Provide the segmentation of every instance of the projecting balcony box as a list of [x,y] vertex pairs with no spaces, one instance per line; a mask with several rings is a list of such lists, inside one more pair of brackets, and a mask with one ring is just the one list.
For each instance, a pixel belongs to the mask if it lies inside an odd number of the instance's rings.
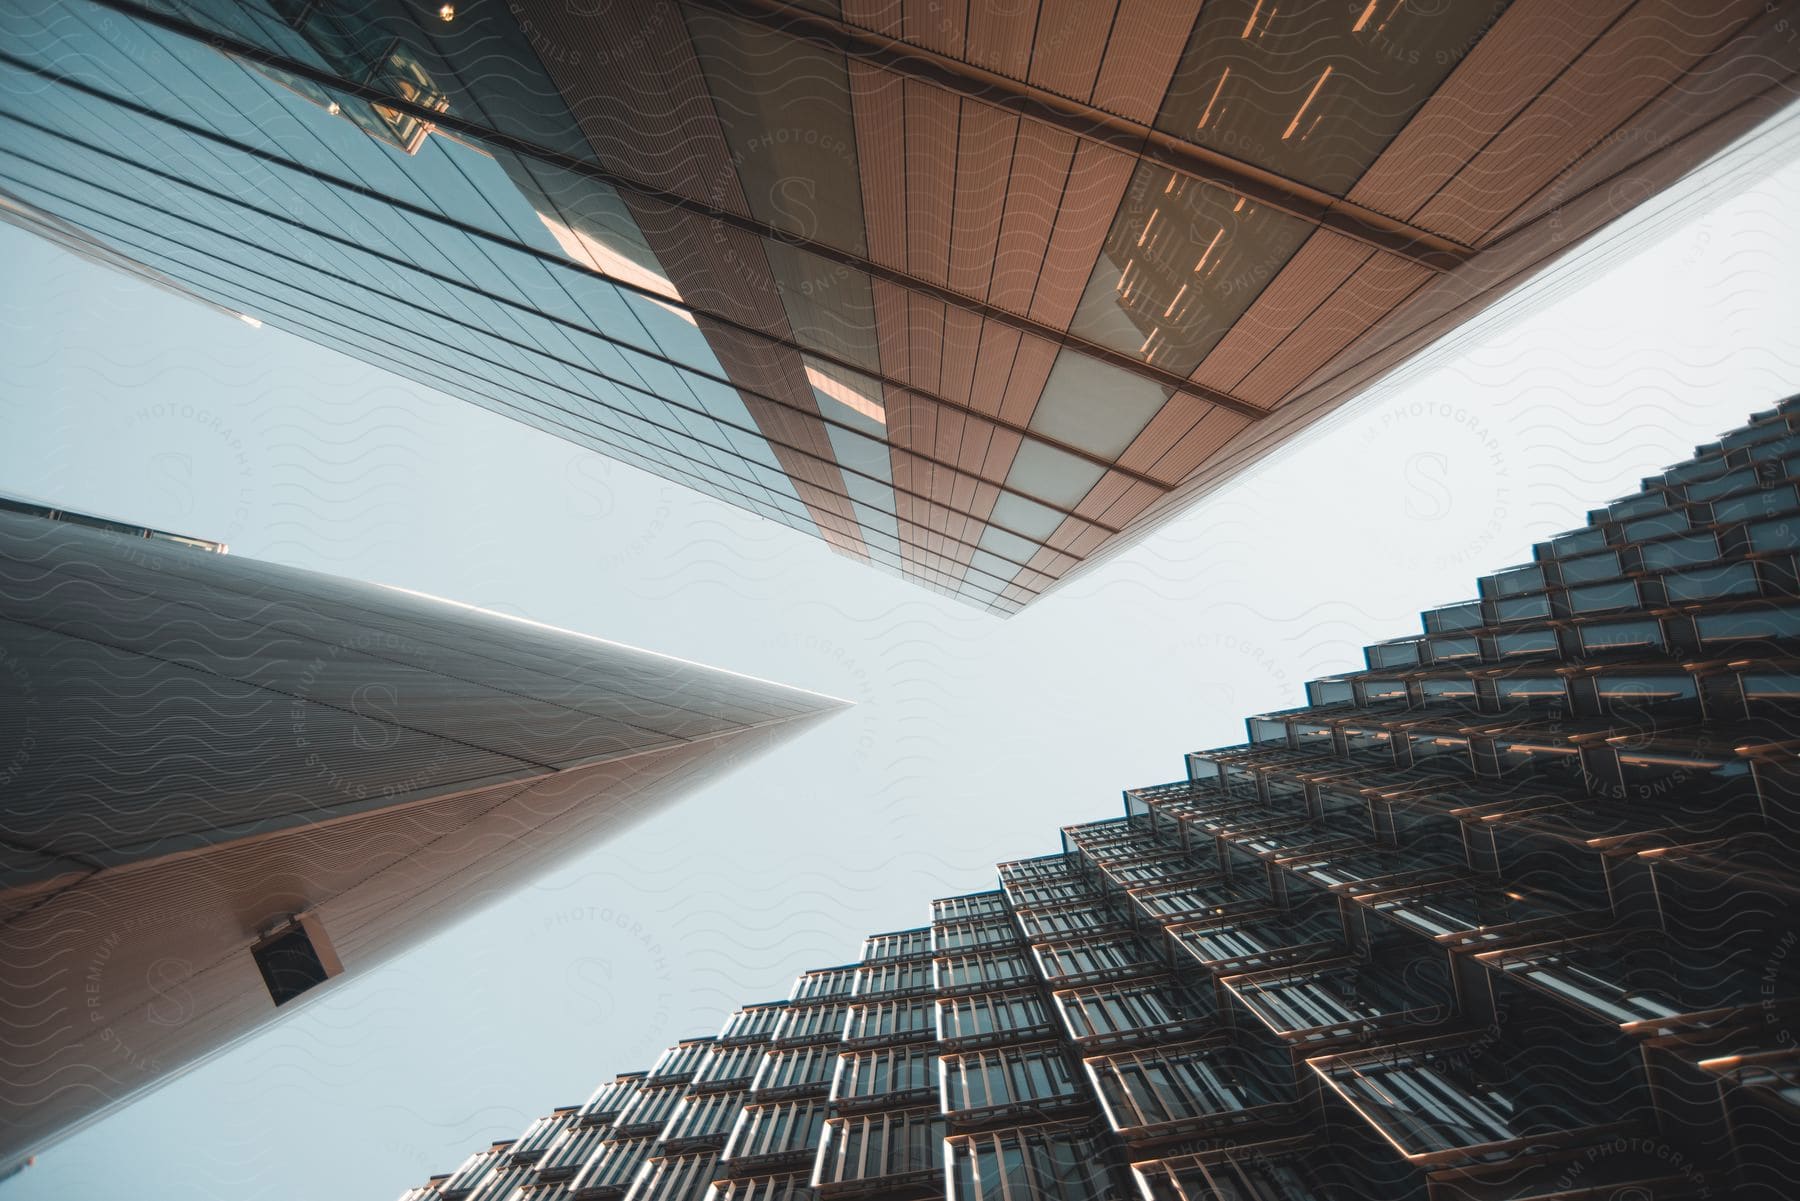
[[829,1089],[840,1059],[835,1044],[821,1043],[784,1050],[771,1050],[766,1053],[750,1086],[753,1101],[764,1102],[807,1096],[823,1096]]
[[924,1104],[937,1097],[939,1049],[931,1044],[915,1044],[858,1051],[842,1055],[832,1078],[830,1100],[840,1114],[880,1110],[891,1110]]
[[765,1041],[770,1038],[785,1012],[789,1001],[771,1001],[743,1007],[733,1013],[718,1036],[717,1041],[720,1046]]
[[1031,951],[1046,984],[1052,987],[1068,987],[1111,979],[1129,978],[1153,973],[1163,966],[1162,958],[1135,934],[1114,933],[1074,939],[1033,944]]
[[[1478,954],[1475,959],[1494,976],[1498,1002],[1507,1004],[1506,987],[1525,992],[1513,994],[1515,1002],[1533,994],[1546,1014],[1554,1011],[1561,1030],[1548,1032],[1552,1038],[1567,1039],[1569,1027],[1579,1023],[1590,1030],[1586,1043],[1609,1037],[1630,1040],[1634,1051],[1638,1040],[1711,1024],[1746,1021],[1776,1013],[1800,995],[1800,970],[1752,959],[1736,948],[1670,947],[1668,940],[1656,931],[1639,930],[1572,937],[1537,945],[1500,949]],[[1745,997],[1759,997],[1755,1003],[1744,1004]]]
[[935,990],[941,995],[986,991],[1035,981],[1030,962],[1023,950],[1010,950],[967,953],[934,959],[932,966]]
[[1393,889],[1359,894],[1353,899],[1366,919],[1380,920],[1446,948],[1461,951],[1491,950],[1524,940],[1539,941],[1543,936],[1587,932],[1609,925],[1614,915],[1605,907],[1580,909],[1570,907],[1563,898],[1524,889],[1520,886],[1489,883],[1465,878],[1418,882]]
[[1115,900],[1132,889],[1150,883],[1208,874],[1214,869],[1196,862],[1188,852],[1171,841],[1163,842],[1160,835],[1156,850],[1135,854],[1125,858],[1114,858],[1097,865],[1096,875],[1106,897]]
[[582,1170],[598,1151],[610,1132],[610,1126],[603,1120],[593,1123],[575,1125],[565,1136],[539,1163],[535,1179],[541,1184],[550,1184],[568,1181]]
[[659,1085],[684,1083],[690,1080],[716,1041],[713,1036],[702,1036],[680,1040],[674,1047],[666,1049],[646,1075],[646,1084]]
[[811,1182],[823,1197],[879,1195],[885,1201],[941,1196],[945,1126],[944,1118],[932,1109],[915,1109],[828,1120]]
[[1071,1040],[1085,1054],[1195,1037],[1211,1031],[1216,1009],[1207,998],[1173,975],[1159,975],[1132,980],[1054,991],[1053,1000]]
[[1055,1035],[1056,1027],[1038,989],[1023,989],[940,999],[936,1003],[936,1034],[939,1045],[947,1052],[969,1050],[1002,1044],[1034,1041]]
[[1010,916],[1003,915],[938,923],[933,926],[933,952],[939,954],[997,946],[1016,945],[1020,942],[1019,934]]
[[616,1201],[624,1196],[656,1144],[655,1133],[624,1138],[610,1138],[602,1142],[597,1152],[565,1186],[574,1201]]
[[1302,1055],[1316,1054],[1329,1047],[1425,1033],[1454,1021],[1455,1011],[1447,967],[1443,959],[1413,954],[1400,963],[1376,963],[1350,956],[1219,978],[1218,987],[1232,1021]]
[[810,1184],[811,1172],[801,1172],[726,1178],[713,1182],[704,1195],[703,1201],[809,1201],[814,1196]]
[[1717,1201],[1723,1194],[1684,1157],[1678,1163],[1675,1148],[1653,1139],[1615,1140],[1586,1147],[1572,1147],[1498,1165],[1440,1168],[1427,1173],[1425,1201],[1614,1201],[1618,1199],[1653,1201]]
[[860,1001],[895,998],[933,992],[933,961],[916,959],[886,961],[860,967],[857,972],[854,999]]
[[1226,917],[1210,918],[1168,926],[1166,933],[1172,956],[1178,964],[1193,964],[1214,978],[1297,964],[1347,954],[1343,924],[1336,901],[1316,895],[1289,909],[1269,906]]
[[1342,1127],[1303,1135],[1135,1162],[1131,1166],[1142,1201],[1210,1201],[1214,1198],[1239,1198],[1274,1201],[1331,1201],[1336,1198],[1414,1198],[1416,1173],[1402,1167],[1385,1147],[1370,1147],[1361,1142],[1371,1136]]
[[577,1120],[577,1107],[565,1107],[537,1120],[511,1144],[507,1159],[509,1165],[538,1164],[546,1158],[548,1152],[557,1146]]
[[1457,878],[1466,874],[1469,868],[1464,855],[1450,853],[1448,849],[1428,848],[1413,844],[1399,846],[1367,840],[1333,843],[1327,846],[1294,848],[1271,859],[1279,879],[1289,883],[1283,894],[1294,895],[1293,883],[1302,883],[1335,896],[1352,897],[1409,884]]
[[722,1166],[733,1176],[809,1169],[816,1154],[830,1108],[822,1097],[772,1104],[752,1104],[745,1107],[734,1125],[721,1157]]
[[1307,1062],[1329,1089],[1417,1168],[1465,1167],[1555,1154],[1624,1137],[1647,1139],[1654,1135],[1643,1106],[1635,1107],[1637,1120],[1618,1116],[1633,1109],[1624,1096],[1588,1097],[1596,1082],[1581,1078],[1580,1064],[1520,1063],[1517,1056],[1484,1031],[1319,1056]]
[[[1759,959],[1771,956],[1771,913],[1785,917],[1800,912],[1800,882],[1793,870],[1792,839],[1755,832],[1724,839],[1640,850],[1611,864],[1617,892],[1632,898],[1632,920],[1665,931],[1685,945],[1738,946]],[[1800,970],[1800,956],[1784,956],[1780,963]]]
[[849,1007],[843,1033],[843,1042],[846,1047],[857,1048],[929,1041],[934,1037],[935,1009],[936,1002],[929,994],[912,997],[879,1001],[853,1002]]
[[1146,887],[1131,891],[1131,906],[1138,923],[1137,928],[1151,935],[1168,924],[1241,913],[1270,905],[1274,900],[1267,887],[1266,879],[1248,876],[1232,880],[1220,875],[1210,875],[1184,883]]
[[1114,910],[1112,906],[1102,903],[1089,903],[1061,907],[1020,911],[1018,917],[1026,939],[1034,942],[1066,937],[1076,937],[1107,930],[1124,928],[1126,923]]
[[1105,1145],[1086,1131],[1063,1124],[1042,1124],[976,1134],[956,1134],[947,1139],[946,1201],[1113,1201],[1115,1195],[1111,1158]]
[[874,934],[865,939],[862,962],[869,963],[891,959],[921,956],[929,957],[932,950],[931,927],[918,927],[904,930]]
[[1255,1060],[1227,1036],[1217,1035],[1200,1040],[1088,1058],[1083,1063],[1111,1128],[1130,1143],[1135,1154],[1156,1144],[1203,1139],[1268,1139],[1291,1133],[1300,1114],[1291,1086]]
[[823,1042],[836,1043],[842,1039],[848,1014],[849,1003],[839,1000],[800,1004],[791,1004],[774,1032],[772,1046],[783,1048]]
[[1715,1183],[1715,1196],[1734,1189],[1742,1195],[1783,1196],[1800,1176],[1800,1049],[1791,1044],[1771,1048],[1769,1030],[1793,1031],[1800,1023],[1800,1009],[1792,1004],[1763,1006],[1739,1019],[1683,1029],[1644,1043],[1644,1057],[1659,1120],[1665,1130],[1680,1131],[1684,1143],[1706,1157],[1737,1163],[1738,1171],[1728,1180]]
[[940,1106],[954,1129],[964,1130],[1038,1120],[1047,1115],[1089,1108],[1092,1101],[1076,1080],[1077,1071],[1061,1044],[1053,1041],[992,1048],[944,1056],[941,1066]]
[[661,1134],[658,1149],[659,1154],[676,1154],[701,1150],[716,1152],[722,1148],[744,1104],[746,1092],[740,1089],[725,1092],[693,1093],[683,1098],[675,1108]]
[[814,1002],[844,998],[853,994],[859,964],[849,964],[835,967],[816,969],[802,973],[797,979],[789,999],[790,1003]]
[[719,1157],[716,1151],[707,1150],[671,1155],[660,1155],[648,1159],[633,1182],[628,1194],[632,1201],[691,1201],[719,1175]]
[[718,1045],[712,1048],[696,1072],[689,1089],[697,1093],[741,1090],[748,1087],[759,1069],[765,1054],[765,1042],[755,1041]]
[[613,1122],[613,1137],[626,1138],[642,1134],[655,1135],[660,1133],[679,1102],[686,1094],[686,1080],[675,1083],[650,1083],[640,1089]]
[[1062,853],[1004,862],[997,866],[997,871],[1004,887],[1020,881],[1056,879],[1080,875],[1081,870],[1080,863],[1066,853]]
[[1058,907],[1066,905],[1095,903],[1103,899],[1101,892],[1094,884],[1080,876],[1048,881],[1025,881],[1008,883],[1007,894],[1016,911]]
[[999,890],[991,890],[982,893],[935,899],[932,903],[933,924],[951,921],[958,921],[993,916],[1005,916],[1008,911],[1006,894]]
[[444,1181],[439,1193],[448,1201],[464,1201],[483,1183],[491,1177],[505,1160],[513,1140],[502,1140],[469,1157]]

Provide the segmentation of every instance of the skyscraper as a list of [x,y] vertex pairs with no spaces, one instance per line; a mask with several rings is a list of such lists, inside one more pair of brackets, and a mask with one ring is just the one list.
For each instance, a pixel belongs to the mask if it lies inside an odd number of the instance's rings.
[[1787,1198],[1800,1167],[1799,1006],[1796,722],[1800,636],[1800,398],[1790,399],[1535,549],[1533,561],[1483,577],[1477,599],[1424,612],[1421,633],[1368,646],[1366,669],[1310,682],[1305,707],[1248,717],[1244,744],[1187,754],[1185,779],[1126,791],[1122,816],[1064,828],[1059,852],[999,865],[999,889],[934,900],[930,925],[870,935],[858,961],[803,973],[787,998],[740,1007],[716,1036],[681,1040],[645,1072],[626,1073],[405,1195],[405,1201],[798,1201],[811,1197],[949,1198],[953,1201],[1233,1201]]
[[832,699],[391,588],[363,584],[226,555],[215,544],[10,502],[0,507],[0,993],[7,1037],[0,1063],[0,1167],[266,1024],[287,1004],[397,953],[508,888],[842,706]]
[[1231,476],[1776,113],[1794,95],[1793,0],[1280,4],[1252,0],[800,5],[778,0],[401,3],[397,0],[21,0],[0,11],[0,185],[8,218],[246,317],[298,333],[825,539],[836,549],[999,612],[1012,612]]

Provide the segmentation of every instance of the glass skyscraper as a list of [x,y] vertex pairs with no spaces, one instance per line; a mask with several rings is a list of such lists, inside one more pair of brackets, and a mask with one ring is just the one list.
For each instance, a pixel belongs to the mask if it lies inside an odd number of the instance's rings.
[[997,889],[932,901],[930,925],[870,935],[858,961],[804,972],[788,997],[740,1007],[716,1035],[679,1041],[646,1071],[623,1074],[404,1196],[404,1201],[787,1201],[841,1197],[967,1201],[1326,1201],[1502,1201],[1787,1198],[1800,1171],[1800,931],[1793,860],[1800,810],[1794,722],[1800,699],[1800,397],[1734,431],[1478,585],[1478,598],[1423,613],[1422,632],[1368,646],[1365,669],[1309,682],[1305,706],[1248,717],[1244,744],[1187,754],[1184,779],[1125,792],[1122,816],[1064,828],[1059,852],[1000,864]]
[[299,334],[824,539],[837,550],[1000,613],[1012,612],[1213,488],[1781,110],[1794,94],[1793,0],[1280,4],[1252,0],[1117,0],[931,5],[743,0],[462,0],[13,0],[0,11],[0,216],[216,307]]
[[0,1084],[0,1170],[274,1020],[285,1007],[381,962],[568,856],[844,707],[834,699],[415,594],[227,555],[216,544],[27,503],[0,501],[0,1006],[6,1033]]

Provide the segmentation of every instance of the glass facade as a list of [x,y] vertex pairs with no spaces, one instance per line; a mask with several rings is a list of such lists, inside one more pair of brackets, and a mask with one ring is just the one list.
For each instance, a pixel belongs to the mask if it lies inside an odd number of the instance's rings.
[[[1627,165],[1642,196],[1671,181],[1657,156],[1678,142],[1719,146],[1754,117],[1742,94],[1709,81],[1769,70],[1785,27],[1760,4],[1711,15],[1680,55],[1660,53],[1634,20],[1577,26],[1505,0],[1327,6],[1230,3],[995,5],[926,18],[852,6],[613,0],[604,19],[546,0],[436,7],[385,0],[23,0],[0,12],[0,217],[220,310],[307,337],[825,540],[836,550],[1001,614],[1013,612],[1350,394],[1316,372],[1372,358],[1623,211],[1623,193],[1591,212],[1560,203]],[[1648,88],[1684,89],[1691,112],[1672,125],[1634,106],[1568,105],[1591,60]],[[1494,273],[1472,266],[1504,233],[1514,249]],[[1569,78],[1508,68],[1522,54],[1568,69]],[[1589,152],[1602,144],[1631,149],[1625,163]]]
[[[403,1201],[469,1201],[496,1179],[509,1201],[910,1198],[1190,1201],[1527,1201],[1786,1197],[1799,1170],[1793,1134],[1800,1126],[1800,955],[1794,954],[1800,785],[1795,755],[1798,576],[1794,540],[1757,542],[1754,522],[1800,528],[1800,398],[1793,398],[1592,516],[1586,530],[1538,545],[1533,563],[1484,577],[1477,600],[1422,615],[1422,634],[1366,648],[1368,668],[1308,685],[1308,707],[1249,717],[1246,743],[1187,755],[1187,779],[1127,791],[1123,816],[1064,828],[1060,852],[998,865],[999,889],[933,900],[931,926],[870,936],[861,963],[804,973],[788,1001],[742,1009],[725,1023],[734,1058],[762,1057],[750,1089],[672,1084],[708,1123],[671,1121],[631,1175],[569,1184],[554,1140],[578,1140],[592,1165],[639,1154],[643,1138],[613,1100],[637,1078],[619,1077],[579,1111],[561,1109]],[[1597,583],[1564,579],[1565,549],[1602,545],[1644,602],[1625,613],[1590,614],[1570,596]],[[1754,587],[1678,597],[1668,584],[1702,543],[1717,552],[1697,570],[1747,575]],[[1623,622],[1657,636],[1594,642],[1585,635]],[[530,1178],[509,1174],[524,1151],[554,1165]],[[688,1040],[661,1059],[653,1077],[710,1040]],[[1463,634],[1440,651],[1446,612]]]

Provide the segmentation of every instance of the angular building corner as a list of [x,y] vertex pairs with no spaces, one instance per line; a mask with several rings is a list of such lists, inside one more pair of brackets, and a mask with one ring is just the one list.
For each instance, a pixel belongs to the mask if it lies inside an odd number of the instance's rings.
[[8,1030],[0,1070],[0,1160],[11,1164],[275,1019],[280,1008],[339,976],[362,972],[535,875],[838,710],[845,702],[424,596],[226,555],[214,544],[23,504],[0,504],[0,996]]
[[1421,633],[1367,647],[1366,669],[1310,682],[1305,707],[1249,717],[1245,744],[1188,754],[1184,780],[1126,791],[1123,816],[1063,828],[1061,852],[999,865],[999,889],[934,900],[930,925],[869,936],[859,961],[804,972],[787,998],[740,1007],[716,1036],[681,1040],[646,1071],[623,1074],[403,1196],[403,1201],[1123,1201],[1703,1201],[1785,1201],[1800,1175],[1800,736],[1800,398],[1793,398],[1534,549],[1534,561],[1483,577],[1477,599],[1424,612]]
[[1324,4],[1183,0],[957,4],[928,21],[898,7],[755,0],[607,0],[604,16],[561,0],[429,4],[382,0],[12,0],[0,10],[0,217],[205,303],[315,341],[824,540],[836,551],[999,614],[1012,613],[1169,519],[1491,306],[1552,270],[1574,269],[1642,203],[1666,204],[1700,170],[1751,138],[1792,145],[1797,0],[1477,0]]

